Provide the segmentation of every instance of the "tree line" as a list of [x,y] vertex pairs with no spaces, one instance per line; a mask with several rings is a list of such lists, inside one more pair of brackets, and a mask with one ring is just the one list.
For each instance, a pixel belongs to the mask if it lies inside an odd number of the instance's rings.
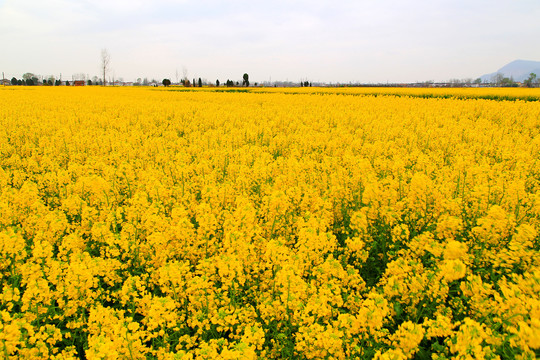
[[[59,86],[63,84],[69,87],[74,81],[70,82],[68,79],[64,81],[52,79],[51,78],[46,80],[44,78],[41,82],[37,77],[18,79],[14,76],[10,81],[11,85],[22,86],[22,85],[27,86],[43,85],[44,86]],[[92,80],[88,79],[85,83],[87,85],[101,85],[101,82],[95,84]]]
[[[203,87],[203,80],[199,77],[197,82],[195,78],[191,83],[186,77],[178,83],[186,87]],[[243,76],[242,87],[250,87],[249,77],[248,73],[244,73]],[[229,87],[240,86],[239,80],[235,82],[229,79],[227,79],[224,86]],[[172,83],[170,79],[164,78],[161,83],[166,87],[170,86]],[[221,83],[218,78],[215,83],[215,86],[218,87],[222,84]],[[253,85],[258,86],[258,82]],[[205,85],[210,85],[206,83]]]

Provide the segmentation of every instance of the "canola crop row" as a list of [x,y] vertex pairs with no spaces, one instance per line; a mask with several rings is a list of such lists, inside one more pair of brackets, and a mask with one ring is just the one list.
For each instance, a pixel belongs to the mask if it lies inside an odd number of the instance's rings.
[[0,89],[0,357],[28,359],[326,359],[534,359],[540,355],[540,192],[540,102],[496,101],[475,97],[445,98],[386,93],[379,97],[348,88],[353,96],[344,96],[331,90],[278,89],[262,92],[171,91],[146,88],[7,88]]

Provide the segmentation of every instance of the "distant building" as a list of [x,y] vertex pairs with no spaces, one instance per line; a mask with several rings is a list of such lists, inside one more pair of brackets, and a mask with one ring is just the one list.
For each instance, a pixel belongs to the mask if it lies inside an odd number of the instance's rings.
[[85,84],[86,84],[84,80],[75,80],[72,85],[75,86],[85,86]]

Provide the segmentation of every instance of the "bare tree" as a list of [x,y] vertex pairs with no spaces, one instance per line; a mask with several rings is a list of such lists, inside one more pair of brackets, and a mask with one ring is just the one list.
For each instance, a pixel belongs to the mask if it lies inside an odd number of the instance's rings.
[[504,79],[504,75],[501,73],[497,73],[491,77],[491,82],[499,86],[501,85]]
[[185,85],[188,80],[188,70],[186,66],[183,66],[182,70],[183,74],[183,80],[182,78],[184,85],[185,87]]
[[72,79],[73,81],[75,80],[79,80],[86,81],[86,74],[82,73],[77,73],[72,75]]
[[106,83],[106,74],[110,69],[109,70],[110,64],[110,55],[107,49],[102,49],[101,54],[101,69],[103,73],[103,84],[105,87]]

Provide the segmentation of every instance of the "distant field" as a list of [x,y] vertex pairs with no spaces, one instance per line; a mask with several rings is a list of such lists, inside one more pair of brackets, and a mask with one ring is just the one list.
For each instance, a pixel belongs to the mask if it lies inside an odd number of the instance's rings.
[[480,99],[494,100],[501,101],[505,100],[512,101],[540,101],[540,88],[494,88],[490,87],[480,88],[408,88],[404,87],[400,88],[394,87],[335,87],[331,88],[321,87],[285,88],[259,87],[259,88],[202,88],[193,88],[173,87],[166,90],[189,91],[241,92],[270,93],[299,94],[323,95],[328,94],[359,96],[371,95],[376,96],[384,95],[403,96],[426,98]]
[[540,89],[270,88],[204,88],[0,87],[0,352],[5,358],[172,359],[448,359],[534,359],[540,357]]

